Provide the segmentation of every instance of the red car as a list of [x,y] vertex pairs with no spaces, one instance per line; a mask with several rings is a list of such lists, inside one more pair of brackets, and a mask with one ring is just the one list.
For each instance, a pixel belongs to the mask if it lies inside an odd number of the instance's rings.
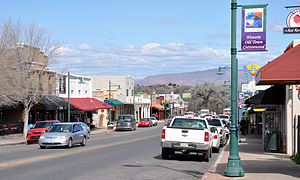
[[138,125],[140,127],[149,127],[153,126],[153,123],[151,119],[149,118],[144,118],[142,119],[141,119]]
[[49,129],[53,124],[60,123],[60,121],[58,120],[47,120],[43,121],[36,121],[36,123],[29,131],[28,129],[27,136],[27,144],[29,144],[34,141],[38,141],[40,137],[44,132],[44,131]]

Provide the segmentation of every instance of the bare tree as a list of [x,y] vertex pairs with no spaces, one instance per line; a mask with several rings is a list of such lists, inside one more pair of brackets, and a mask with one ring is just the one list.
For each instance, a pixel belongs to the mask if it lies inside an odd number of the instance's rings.
[[26,138],[28,124],[29,112],[33,106],[37,103],[42,96],[52,93],[54,86],[52,86],[51,82],[55,77],[54,73],[47,68],[49,64],[54,62],[55,58],[58,54],[59,44],[51,40],[51,34],[43,27],[35,24],[23,25],[20,21],[16,22],[9,20],[2,23],[0,29],[0,60],[1,64],[0,71],[0,79],[1,87],[0,91],[2,96],[6,97],[7,103],[18,102],[22,104],[24,108],[24,129],[23,134]]

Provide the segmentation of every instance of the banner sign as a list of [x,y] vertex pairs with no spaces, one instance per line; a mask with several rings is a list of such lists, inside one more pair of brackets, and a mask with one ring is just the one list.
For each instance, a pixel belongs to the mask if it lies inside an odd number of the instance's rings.
[[64,76],[60,76],[59,79],[59,93],[62,94],[66,94],[66,77]]
[[297,10],[292,11],[288,16],[286,21],[287,27],[284,27],[283,30],[283,34],[299,34],[300,32],[300,9],[295,9]]
[[241,43],[241,52],[245,52],[266,51],[266,5],[246,5],[242,6],[242,24]]

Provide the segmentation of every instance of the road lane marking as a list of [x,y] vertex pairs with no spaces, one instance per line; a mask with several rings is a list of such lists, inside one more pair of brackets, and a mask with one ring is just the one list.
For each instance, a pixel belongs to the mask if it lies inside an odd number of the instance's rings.
[[156,135],[149,136],[133,139],[119,142],[103,145],[92,147],[87,148],[83,149],[73,150],[75,151],[66,152],[54,154],[43,156],[36,157],[19,160],[6,162],[4,163],[0,163],[0,168],[14,165],[23,164],[36,161],[49,159],[52,158],[62,157],[65,156],[75,154],[82,152],[86,152],[95,150],[100,149],[106,148],[119,145],[124,144],[135,142],[152,138],[160,136],[160,134],[156,134]]

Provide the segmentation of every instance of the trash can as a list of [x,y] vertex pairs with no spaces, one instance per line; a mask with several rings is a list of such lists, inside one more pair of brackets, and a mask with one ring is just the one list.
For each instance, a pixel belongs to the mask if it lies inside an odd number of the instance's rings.
[[266,142],[267,144],[266,149],[267,147],[267,151],[277,151],[277,133],[275,132],[270,132],[266,134],[267,136],[266,138],[267,142]]

